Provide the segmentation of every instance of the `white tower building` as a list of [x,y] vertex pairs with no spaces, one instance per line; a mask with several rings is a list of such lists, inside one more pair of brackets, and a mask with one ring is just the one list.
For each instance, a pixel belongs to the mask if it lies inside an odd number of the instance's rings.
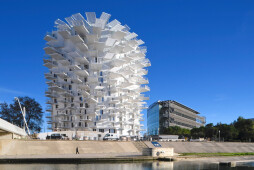
[[49,124],[50,124],[53,131],[94,131],[108,133],[116,133],[120,135],[133,136],[139,136],[142,126],[139,122],[143,120],[141,111],[146,108],[146,101],[150,98],[144,96],[143,92],[149,91],[148,80],[144,77],[148,72],[145,68],[151,65],[149,60],[145,58],[146,46],[141,46],[144,42],[136,38],[137,34],[129,32],[130,28],[126,25],[123,26],[119,21],[115,20],[109,22],[110,14],[103,12],[99,19],[94,12],[86,12],[86,19],[79,13],[65,19],[67,23],[59,19],[55,21],[56,30],[49,33],[44,38],[47,42],[47,47],[44,48],[46,54],[44,58],[44,65],[50,70],[45,75],[49,87],[45,94],[48,98],[47,104],[49,104],[47,111],[51,113]]

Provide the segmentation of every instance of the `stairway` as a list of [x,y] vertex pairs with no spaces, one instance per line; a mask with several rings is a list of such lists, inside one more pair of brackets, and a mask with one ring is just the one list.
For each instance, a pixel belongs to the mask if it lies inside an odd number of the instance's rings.
[[142,152],[144,148],[148,148],[148,147],[144,142],[140,141],[134,141],[131,143],[133,143],[136,148],[137,148],[139,152]]

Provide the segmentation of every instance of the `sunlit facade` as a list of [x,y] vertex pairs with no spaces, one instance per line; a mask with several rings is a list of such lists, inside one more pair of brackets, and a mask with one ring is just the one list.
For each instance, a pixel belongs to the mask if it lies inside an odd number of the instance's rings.
[[205,117],[202,117],[197,114],[201,114],[200,113],[184,105],[172,100],[168,100],[166,101],[158,101],[149,106],[147,113],[147,129],[148,135],[157,135],[161,134],[161,130],[164,128],[167,128],[171,126],[178,126],[182,128],[191,129],[195,127],[205,126],[206,121]]
[[141,45],[145,43],[137,37],[137,33],[130,32],[130,28],[126,25],[122,25],[119,21],[115,20],[109,22],[110,14],[104,13],[104,11],[98,19],[94,12],[86,12],[86,19],[79,13],[66,18],[66,22],[59,19],[55,21],[56,30],[49,33],[44,38],[47,42],[47,47],[44,48],[46,54],[44,58],[44,64],[50,71],[44,75],[47,80],[48,88],[46,92],[48,108],[47,111],[51,114],[49,123],[53,131],[93,131],[105,133],[115,133],[126,136],[139,136],[143,125],[139,122],[144,120],[140,111],[147,108],[145,100],[150,99],[142,93],[149,91],[148,80],[145,76],[149,71],[145,68],[151,65],[149,60],[145,57],[146,51],[146,47]]

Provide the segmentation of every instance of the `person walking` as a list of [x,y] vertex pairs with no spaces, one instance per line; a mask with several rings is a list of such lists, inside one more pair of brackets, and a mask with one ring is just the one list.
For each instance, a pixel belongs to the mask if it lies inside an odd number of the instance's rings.
[[77,146],[76,149],[76,154],[79,154],[79,151]]

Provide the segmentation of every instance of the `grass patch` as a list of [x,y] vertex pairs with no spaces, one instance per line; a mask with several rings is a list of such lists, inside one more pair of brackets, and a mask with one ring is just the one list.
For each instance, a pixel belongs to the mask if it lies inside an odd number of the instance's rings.
[[254,152],[248,152],[244,153],[183,153],[179,155],[182,156],[195,156],[206,157],[221,156],[243,156],[254,155]]

